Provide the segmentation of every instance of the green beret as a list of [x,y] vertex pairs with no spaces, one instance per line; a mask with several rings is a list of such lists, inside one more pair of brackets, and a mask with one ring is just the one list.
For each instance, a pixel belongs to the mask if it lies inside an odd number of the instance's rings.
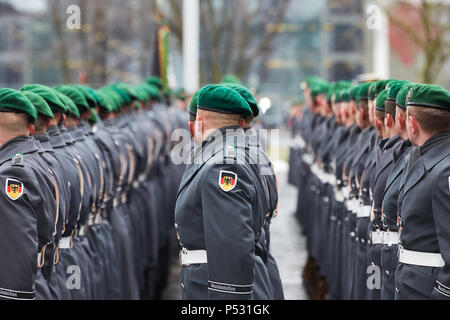
[[111,102],[111,111],[114,112],[120,111],[122,107],[125,102],[122,97],[118,92],[118,91],[109,86],[110,87],[105,87],[101,90],[107,95]]
[[385,112],[385,103],[387,98],[388,90],[386,89],[384,90],[382,90],[378,95],[376,99],[376,110]]
[[120,96],[122,102],[121,103],[121,108],[122,106],[122,105],[131,103],[132,99],[132,97],[122,88],[121,88],[114,85],[110,87],[114,92]]
[[370,100],[374,100],[376,96],[375,95],[376,92],[377,82],[373,82],[375,83],[371,83],[370,87],[369,85],[368,95],[369,93],[369,98]]
[[237,76],[229,74],[224,76],[221,82],[223,84],[236,84],[241,85],[242,83],[240,79]]
[[32,123],[36,123],[35,122],[37,118],[37,113],[36,109],[26,96],[21,92],[13,89],[5,88],[0,88],[0,111],[9,112],[24,113],[28,115]]
[[146,90],[139,86],[136,86],[133,88],[135,93],[137,97],[137,100],[141,102],[145,102],[149,101],[150,97],[149,93]]
[[73,116],[79,119],[80,118],[80,114],[76,104],[72,101],[73,100],[64,94],[58,91],[55,93],[57,94],[59,99],[66,105],[66,114],[72,115]]
[[148,78],[147,77],[146,83],[152,85],[156,87],[160,90],[163,88],[163,84],[160,77],[156,76],[152,76]]
[[61,85],[63,86],[58,86],[54,88],[58,92],[63,94],[71,99],[75,104],[81,113],[88,111],[90,108],[88,103],[85,97],[82,92],[76,86],[70,85]]
[[375,87],[374,97],[376,98],[382,91],[386,89],[387,80],[380,80],[376,82]]
[[98,98],[94,91],[95,90],[93,90],[87,86],[86,86],[79,85],[75,86],[83,95],[87,102],[90,108],[95,108],[98,104]]
[[313,97],[315,97],[322,94],[327,94],[330,86],[327,82],[323,81],[321,82],[317,82],[313,84],[310,88],[310,95]]
[[54,89],[43,85],[35,84],[31,84],[33,85],[25,85],[19,90],[22,91],[27,91],[32,92],[42,97],[47,103],[51,109],[53,113],[58,112],[66,113],[66,108],[65,104],[61,101],[60,100]]
[[54,115],[51,109],[46,101],[40,96],[32,92],[28,91],[24,91],[23,93],[33,105],[37,111],[38,115],[42,115],[48,118],[53,119]]
[[407,107],[406,99],[410,90],[410,88],[417,86],[418,84],[411,83],[403,86],[399,91],[397,95],[396,102],[397,107],[398,107],[401,109],[406,111]]
[[223,85],[234,90],[238,92],[241,96],[249,105],[255,118],[259,116],[260,112],[259,106],[253,94],[245,87],[241,85],[233,84],[225,84]]
[[391,83],[388,91],[387,101],[393,101],[395,102],[397,98],[397,96],[399,92],[405,85],[409,84],[409,82],[403,81],[397,81],[399,82]]
[[337,88],[334,90],[335,102],[336,103],[340,103],[342,102],[341,97],[341,96],[340,92],[344,90],[342,89]]
[[192,96],[189,108],[189,113],[194,116],[196,116],[197,112],[198,104],[198,97],[200,90],[197,90]]
[[93,123],[98,123],[98,115],[95,109],[93,107],[91,110],[91,117],[87,120]]
[[356,101],[359,106],[359,104],[360,100],[368,101],[369,97],[369,89],[372,84],[373,83],[366,83],[364,84],[359,86],[359,88],[356,97]]
[[340,102],[350,102],[351,98],[350,97],[350,91],[349,89],[345,89],[341,91],[340,90],[339,98]]
[[438,85],[421,84],[410,88],[406,100],[408,106],[438,109],[450,111],[450,92]]
[[359,90],[361,86],[359,85],[355,86],[353,86],[350,90],[350,100],[354,100],[356,103],[356,97]]
[[185,101],[186,100],[186,96],[184,88],[180,88],[176,90],[174,94],[176,99],[183,101]]
[[107,110],[105,111],[111,112],[112,110],[112,103],[105,93],[100,90],[97,90],[96,93],[99,99],[99,101],[98,106],[102,109]]
[[121,82],[122,83],[117,83],[112,86],[121,90],[126,93],[127,97],[127,103],[131,102],[133,100],[137,100],[139,99],[138,95],[135,90],[134,87],[128,84]]
[[159,90],[156,86],[145,83],[144,83],[140,85],[141,88],[147,91],[151,98],[156,100],[160,98],[159,91]]
[[222,85],[208,85],[200,90],[198,97],[198,109],[221,113],[228,114],[239,114],[246,118],[250,117],[253,114],[249,105],[235,90],[229,88]]

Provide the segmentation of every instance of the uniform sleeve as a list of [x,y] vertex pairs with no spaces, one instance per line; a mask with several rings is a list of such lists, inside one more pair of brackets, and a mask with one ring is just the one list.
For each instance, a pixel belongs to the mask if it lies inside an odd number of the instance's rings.
[[[252,201],[255,191],[249,174],[239,165],[218,165],[210,167],[203,180],[202,195],[202,203],[204,227],[208,264],[208,289],[209,299],[216,300],[241,300],[250,299],[254,284],[255,238],[253,230]],[[221,176],[224,172],[229,176],[237,176],[233,190],[225,191],[220,187]]]
[[[5,171],[4,169],[0,174],[0,274],[0,299],[27,300],[34,299],[35,293],[34,283],[36,278],[37,268],[38,241],[36,229],[37,223],[37,215],[35,211],[37,196],[34,194],[36,190],[32,182],[27,175],[19,173],[24,168],[16,169],[12,168]],[[8,179],[13,179],[23,184],[23,192],[21,196],[13,200],[8,196],[6,183]]]
[[445,267],[438,269],[437,279],[433,293],[433,298],[441,300],[441,299],[450,300],[450,166],[448,166],[440,175],[434,186],[432,196],[432,207],[436,228],[437,236],[441,254],[445,262]]

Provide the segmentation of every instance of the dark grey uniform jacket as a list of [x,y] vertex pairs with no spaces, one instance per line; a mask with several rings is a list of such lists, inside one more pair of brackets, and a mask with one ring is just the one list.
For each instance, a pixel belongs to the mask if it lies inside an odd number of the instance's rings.
[[[182,267],[181,274],[182,298],[186,300],[196,300],[215,299],[219,300],[252,299],[265,300],[273,298],[268,272],[262,258],[256,254],[255,248],[264,224],[266,214],[269,210],[269,200],[264,201],[260,199],[266,197],[265,185],[254,166],[245,163],[245,136],[243,130],[233,128],[233,132],[225,135],[226,145],[223,141],[217,140],[202,143],[203,148],[194,149],[195,156],[194,162],[187,167],[178,193],[175,217],[180,243],[186,250],[206,250],[208,263]],[[226,192],[220,186],[220,176],[223,171],[234,173],[236,177],[235,188]],[[232,164],[222,164],[225,160]]]
[[441,253],[446,265],[442,268],[432,268],[401,264],[397,269],[396,275],[397,299],[450,299],[450,133],[443,133],[433,137],[420,148],[413,148],[409,156],[401,196],[402,200],[401,219],[401,245],[407,250],[431,253]]
[[[47,244],[51,242],[55,224],[55,201],[50,190],[45,171],[37,164],[38,150],[31,137],[19,137],[9,141],[0,147],[0,228],[0,299],[29,300],[34,299],[36,291],[35,284],[38,268],[38,251]],[[15,195],[8,192],[8,186],[12,184],[20,187]],[[19,153],[22,155],[17,158],[12,158]]]

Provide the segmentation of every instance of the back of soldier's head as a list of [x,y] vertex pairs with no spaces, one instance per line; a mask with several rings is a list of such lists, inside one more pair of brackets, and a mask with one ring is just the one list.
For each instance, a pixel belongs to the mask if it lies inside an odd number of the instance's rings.
[[408,116],[414,116],[422,129],[429,134],[435,134],[450,131],[450,92],[440,86],[434,85],[418,85],[410,88],[406,101],[407,101],[407,108]]

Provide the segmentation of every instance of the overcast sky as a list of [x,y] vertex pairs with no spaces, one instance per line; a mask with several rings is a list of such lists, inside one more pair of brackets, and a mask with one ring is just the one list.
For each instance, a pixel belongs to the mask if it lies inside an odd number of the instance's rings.
[[11,4],[17,9],[21,11],[32,12],[38,12],[44,10],[46,7],[46,2],[43,0],[7,0],[3,2],[7,2]]

